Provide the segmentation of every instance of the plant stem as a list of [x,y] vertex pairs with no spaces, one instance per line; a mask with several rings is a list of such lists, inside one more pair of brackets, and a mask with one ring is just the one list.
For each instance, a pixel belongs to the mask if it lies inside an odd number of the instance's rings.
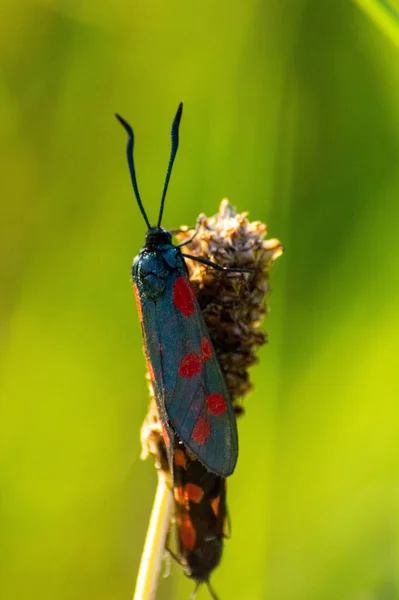
[[168,532],[173,504],[173,496],[170,487],[167,483],[163,473],[160,469],[158,472],[158,484],[153,507],[143,551],[133,600],[155,600],[160,570],[165,547],[166,537]]

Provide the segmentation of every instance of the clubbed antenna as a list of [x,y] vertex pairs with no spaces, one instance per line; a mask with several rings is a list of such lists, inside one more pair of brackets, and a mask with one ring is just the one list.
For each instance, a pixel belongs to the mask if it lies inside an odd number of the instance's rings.
[[162,219],[165,199],[171,175],[173,165],[177,151],[179,142],[179,127],[182,115],[183,105],[180,101],[174,120],[172,124],[171,132],[172,144],[171,152],[162,196],[159,216],[157,226],[160,227]]
[[190,596],[189,600],[195,600],[199,586],[200,585],[199,582],[197,582],[193,591]]
[[135,171],[134,161],[133,157],[134,137],[134,133],[132,127],[118,114],[114,114],[126,131],[128,135],[128,141],[126,150],[127,154],[127,158],[132,184],[137,203],[143,216],[149,230],[151,226],[143,206],[139,192],[137,182]]
[[[219,600],[218,597],[213,589],[210,584],[209,580],[205,581],[210,595],[212,599],[213,600]],[[196,582],[195,588],[190,596],[189,600],[194,600],[196,599],[198,590],[201,582]]]
[[218,600],[218,597],[213,589],[210,584],[209,579],[206,583],[208,588],[208,590],[210,594],[212,599],[214,600]]

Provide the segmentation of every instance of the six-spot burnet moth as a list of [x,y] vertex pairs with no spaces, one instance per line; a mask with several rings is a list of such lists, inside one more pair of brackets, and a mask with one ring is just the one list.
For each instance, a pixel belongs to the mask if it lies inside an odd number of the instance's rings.
[[183,566],[185,574],[197,583],[190,600],[194,599],[200,583],[206,583],[212,598],[216,600],[217,596],[210,585],[209,578],[211,573],[218,565],[221,559],[225,534],[227,509],[226,508],[226,482],[224,478],[207,471],[201,463],[192,457],[182,443],[176,440],[173,458],[173,489],[176,509],[175,513],[177,544],[176,555],[168,548],[173,557]]
[[128,134],[127,157],[134,193],[139,207],[148,228],[144,246],[133,262],[132,273],[139,316],[142,327],[146,358],[162,425],[165,442],[169,449],[170,465],[173,471],[173,442],[175,434],[210,472],[222,477],[231,475],[236,465],[238,454],[238,441],[235,415],[227,388],[199,306],[189,281],[185,257],[210,265],[220,270],[247,272],[246,269],[225,269],[201,257],[195,257],[182,253],[180,248],[190,241],[173,246],[171,233],[161,227],[165,198],[179,142],[179,126],[184,106],[180,103],[171,130],[172,148],[161,200],[159,216],[156,226],[151,226],[143,206],[138,189],[133,157],[134,135],[132,128],[121,116],[115,115]]

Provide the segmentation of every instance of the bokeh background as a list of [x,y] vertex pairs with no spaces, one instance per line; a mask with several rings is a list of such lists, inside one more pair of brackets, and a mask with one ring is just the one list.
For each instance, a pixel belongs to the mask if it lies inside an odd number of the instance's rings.
[[[179,100],[185,100],[180,147],[167,200],[164,225],[170,228],[193,223],[201,210],[212,215],[225,195],[238,209],[267,222],[271,236],[280,238],[286,250],[271,272],[271,313],[265,322],[270,338],[251,374],[256,388],[245,402],[247,413],[240,423],[241,454],[237,469],[229,482],[228,499],[232,528],[221,565],[211,580],[221,598],[288,600],[393,600],[399,597],[399,360],[398,267],[399,245],[399,50],[362,8],[349,0],[301,0],[170,2],[20,0],[2,4],[0,24],[1,229],[0,468],[0,597],[5,600],[130,600],[157,481],[152,462],[140,462],[139,429],[148,404],[141,336],[129,278],[131,261],[144,242],[145,226],[134,201],[125,160],[126,135],[112,116],[116,110],[133,123],[136,134],[136,163],[141,193],[152,219],[157,213],[169,151],[169,128]],[[159,599],[187,599],[194,585],[172,564],[172,575],[160,582]],[[197,598],[210,598],[204,586]]]

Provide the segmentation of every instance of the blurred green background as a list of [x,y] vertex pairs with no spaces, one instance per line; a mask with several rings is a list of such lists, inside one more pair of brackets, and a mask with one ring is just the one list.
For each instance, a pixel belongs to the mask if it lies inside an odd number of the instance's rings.
[[[225,195],[239,209],[267,222],[271,236],[280,238],[286,250],[271,272],[271,313],[265,323],[270,339],[252,373],[255,390],[246,400],[247,415],[240,422],[241,456],[227,493],[233,532],[212,582],[220,597],[281,600],[391,600],[399,598],[399,363],[398,359],[399,97],[398,50],[359,6],[347,0],[295,0],[190,2],[104,2],[22,0],[2,4],[0,26],[0,97],[2,212],[1,222],[0,475],[0,597],[5,600],[24,599],[129,600],[132,595],[156,482],[152,461],[140,462],[139,428],[148,405],[140,331],[129,278],[132,259],[144,242],[145,227],[132,195],[125,157],[126,135],[112,115],[117,110],[135,126],[136,162],[141,193],[151,220],[157,213],[169,151],[169,128],[179,100],[185,100],[180,149],[167,200],[164,225],[170,228],[193,223],[201,210],[212,215]],[[159,599],[187,599],[194,585],[173,564],[171,577],[160,582]],[[210,598],[204,586],[197,598]]]

